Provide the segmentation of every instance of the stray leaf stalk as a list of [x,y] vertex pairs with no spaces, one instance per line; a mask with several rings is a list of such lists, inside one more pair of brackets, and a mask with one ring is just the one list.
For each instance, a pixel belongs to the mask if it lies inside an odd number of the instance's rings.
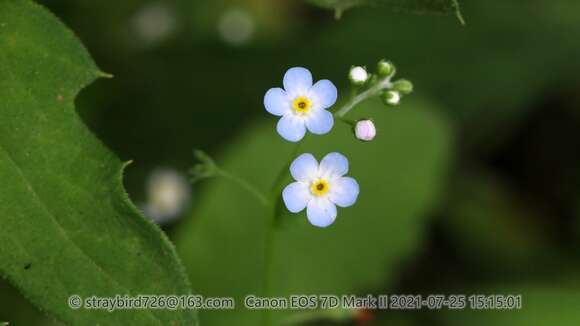
[[215,177],[222,177],[229,180],[234,183],[238,184],[241,188],[245,190],[257,199],[263,206],[267,206],[271,203],[266,196],[253,185],[240,177],[235,175],[220,168],[208,154],[200,150],[194,150],[194,156],[200,161],[190,170],[191,180],[192,183],[196,183],[204,179]]

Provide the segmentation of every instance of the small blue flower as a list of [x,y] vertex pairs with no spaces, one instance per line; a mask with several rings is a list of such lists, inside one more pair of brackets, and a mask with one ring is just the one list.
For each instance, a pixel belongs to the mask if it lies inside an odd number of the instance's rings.
[[331,81],[327,80],[320,80],[313,85],[313,79],[309,70],[299,67],[295,67],[288,70],[284,76],[283,81],[284,89],[280,88],[272,88],[267,91],[264,98],[264,105],[267,111],[272,114],[281,117],[277,125],[277,131],[283,138],[289,141],[294,142],[300,141],[304,136],[307,128],[311,133],[320,135],[327,133],[332,129],[334,122],[333,115],[326,110],[334,105],[337,99],[337,89]]
[[301,155],[293,161],[290,167],[291,174],[296,181],[288,185],[283,191],[282,196],[287,209],[294,214],[306,209],[309,222],[313,225],[319,227],[327,227],[333,223],[337,214],[336,205],[343,207],[349,207],[356,202],[359,192],[359,184],[352,178],[343,176],[348,172],[348,161],[346,157],[339,153],[334,152],[326,155],[319,164],[312,154],[306,153]]

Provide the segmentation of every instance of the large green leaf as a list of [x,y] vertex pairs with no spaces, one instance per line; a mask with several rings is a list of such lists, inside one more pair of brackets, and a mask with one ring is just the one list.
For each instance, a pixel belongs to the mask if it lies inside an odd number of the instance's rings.
[[396,11],[402,11],[414,13],[452,13],[456,15],[460,22],[464,23],[457,0],[307,0],[308,2],[321,7],[335,10],[339,16],[342,11],[358,6],[365,6],[384,7]]
[[0,0],[0,181],[0,271],[31,301],[56,319],[75,325],[115,324],[154,325],[196,325],[195,311],[138,310],[110,313],[105,311],[73,310],[68,307],[67,298],[74,293],[83,297],[148,294],[184,294],[190,292],[189,284],[172,245],[160,230],[144,218],[130,202],[123,188],[121,179],[123,164],[91,134],[76,114],[73,102],[76,94],[101,74],[82,45],[59,21],[45,10],[29,1]]
[[[379,104],[370,103],[360,110],[361,115],[374,116],[380,133],[374,142],[365,143],[355,140],[349,127],[338,122],[331,134],[323,136],[308,136],[300,151],[314,153],[319,160],[326,153],[337,151],[344,153],[350,160],[350,176],[357,179],[361,187],[361,194],[355,206],[340,210],[335,224],[325,229],[319,229],[308,224],[304,213],[282,215],[279,229],[275,232],[273,287],[271,295],[349,293],[375,288],[383,284],[390,285],[395,279],[398,265],[415,250],[420,242],[427,211],[436,198],[448,165],[450,135],[446,123],[420,105],[407,105],[399,111],[390,111]],[[236,296],[241,307],[244,295],[262,293],[264,238],[264,220],[268,213],[252,196],[225,180],[214,180],[206,191],[193,218],[183,225],[176,239],[176,244],[189,271],[195,288],[205,295]],[[268,122],[251,125],[230,147],[223,159],[225,168],[242,176],[267,192],[279,170],[288,161],[293,145],[282,140],[275,132],[275,120],[269,118]],[[231,325],[235,319],[237,325],[256,325],[260,315],[241,308],[233,312],[202,313],[202,321],[208,325]],[[202,270],[193,266],[206,266]]]

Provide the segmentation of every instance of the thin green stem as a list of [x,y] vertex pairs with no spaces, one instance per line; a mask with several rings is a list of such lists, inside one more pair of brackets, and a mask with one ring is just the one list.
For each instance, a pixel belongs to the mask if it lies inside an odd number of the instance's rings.
[[[265,232],[264,253],[264,283],[263,285],[264,297],[268,297],[270,295],[272,284],[272,279],[271,274],[273,262],[272,261],[274,239],[274,235],[275,231],[273,221],[275,218],[275,214],[268,214],[274,217],[274,218],[266,218]],[[265,309],[263,316],[263,325],[267,326],[271,325],[271,313],[269,309]],[[271,211],[275,212],[275,204]]]
[[357,121],[352,120],[342,117],[336,117],[336,119],[345,123],[352,127],[356,127],[355,126],[357,122]]
[[245,180],[241,178],[223,170],[219,169],[217,171],[219,176],[223,177],[237,184],[246,190],[250,193],[257,199],[258,199],[261,204],[265,206],[268,206],[270,202],[267,197],[254,186]]
[[[265,220],[264,233],[265,231],[264,252],[264,273],[263,296],[267,298],[270,294],[272,285],[272,272],[274,241],[276,221],[278,217],[277,204],[277,200],[280,195],[280,191],[282,184],[288,173],[288,169],[292,161],[297,154],[300,147],[300,143],[297,143],[290,155],[287,163],[281,169],[274,181],[271,192],[271,212]],[[267,309],[264,310],[262,325],[265,326],[270,326],[272,322],[271,319],[271,312]]]
[[301,143],[299,141],[294,147],[291,153],[289,158],[284,166],[282,167],[274,181],[272,185],[271,192],[271,196],[275,198],[277,195],[278,197],[278,191],[282,183],[288,174],[288,169],[291,163],[295,158],[298,153],[300,146]]
[[367,99],[372,97],[378,95],[382,90],[390,88],[392,85],[390,81],[391,75],[381,80],[371,87],[362,92],[348,100],[343,106],[334,113],[335,117],[342,120],[343,117],[355,107],[359,104]]
[[254,196],[262,205],[267,206],[269,205],[269,201],[267,197],[254,186],[247,181],[220,168],[212,158],[206,153],[201,150],[194,150],[194,156],[200,161],[189,171],[192,175],[192,182],[194,183],[200,180],[212,177],[222,177],[231,181],[237,184]]

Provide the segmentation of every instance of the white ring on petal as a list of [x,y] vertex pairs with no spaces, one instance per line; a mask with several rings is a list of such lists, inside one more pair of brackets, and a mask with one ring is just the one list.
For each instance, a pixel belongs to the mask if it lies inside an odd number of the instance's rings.
[[290,111],[291,109],[290,105],[290,101],[287,94],[283,89],[279,88],[270,88],[266,93],[264,97],[264,105],[266,110],[270,113],[277,116],[281,116]]
[[302,96],[306,95],[311,88],[313,83],[312,75],[308,69],[301,67],[295,67],[289,69],[285,74],[283,80],[284,89],[288,93],[290,97]]
[[304,153],[299,156],[291,163],[290,168],[290,172],[293,178],[298,181],[308,182],[313,180],[317,177],[318,169],[318,162],[311,153]]
[[278,122],[277,127],[277,132],[285,139],[292,142],[296,142],[300,140],[304,137],[306,130],[304,120],[297,117],[293,113],[288,113],[281,118]]
[[354,178],[348,177],[342,177],[333,181],[330,187],[330,192],[328,195],[330,200],[337,205],[341,207],[348,207],[353,205],[356,201],[358,197],[360,189],[358,184]]
[[308,202],[307,207],[307,217],[310,223],[315,226],[320,227],[326,227],[330,225],[335,221],[337,214],[336,206],[326,198],[314,198]]
[[325,109],[330,107],[334,105],[337,100],[338,92],[336,86],[330,81],[325,79],[319,81],[314,84],[310,90],[311,96],[315,99],[316,103],[320,108]]
[[334,123],[334,119],[331,113],[324,109],[319,109],[312,111],[306,120],[306,127],[311,133],[320,135],[328,133],[332,128]]
[[288,210],[293,213],[297,213],[305,209],[308,203],[312,198],[312,196],[308,189],[308,184],[301,182],[294,182],[285,187],[282,193],[283,200]]
[[348,159],[343,155],[337,152],[333,152],[326,155],[321,161],[319,170],[319,174],[326,177],[331,178],[341,177],[347,173],[349,168]]

